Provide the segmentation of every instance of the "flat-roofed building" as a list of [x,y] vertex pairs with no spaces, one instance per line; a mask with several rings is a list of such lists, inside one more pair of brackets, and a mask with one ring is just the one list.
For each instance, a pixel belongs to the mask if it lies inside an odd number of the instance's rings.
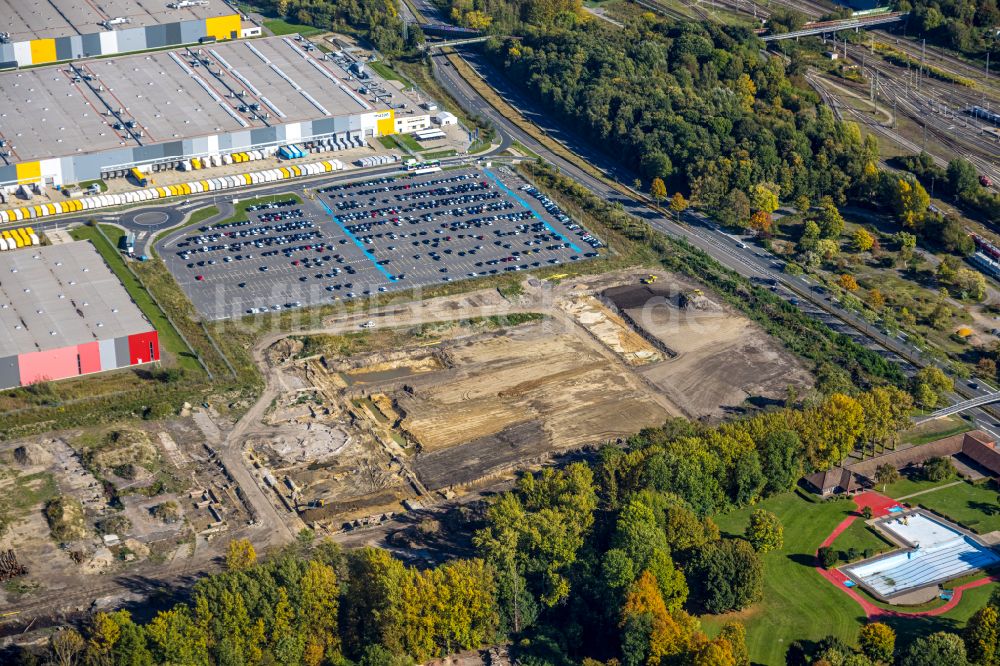
[[157,333],[90,242],[75,242],[49,246],[37,246],[0,253],[0,390],[131,366],[161,360]]
[[82,0],[0,0],[0,67],[25,66],[138,51],[182,44],[239,38],[241,34],[241,15],[222,0]]
[[0,97],[6,101],[0,109],[0,187],[35,182],[50,186],[121,175],[137,166],[147,170],[176,167],[186,160],[262,149],[275,151],[282,145],[312,142],[329,150],[363,146],[366,138],[429,128],[429,115],[398,111],[399,104],[387,83],[373,76],[360,80],[348,73],[350,56],[329,56],[287,36],[259,40],[230,42],[0,73]]

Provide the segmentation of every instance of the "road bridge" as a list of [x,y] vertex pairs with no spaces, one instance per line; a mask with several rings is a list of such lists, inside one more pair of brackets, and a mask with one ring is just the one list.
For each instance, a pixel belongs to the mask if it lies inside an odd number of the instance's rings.
[[[420,46],[421,50],[428,51],[434,49],[438,49],[448,47],[453,47],[484,42],[491,38],[489,36],[479,36],[475,37],[447,40],[436,42],[425,42]],[[500,39],[504,39],[502,36]]]
[[894,12],[885,14],[830,21],[816,22],[807,24],[801,29],[785,33],[764,35],[760,38],[766,42],[783,40],[813,35],[826,34],[848,29],[858,29],[904,21],[908,16],[909,12]]
[[916,422],[920,423],[957,414],[965,411],[986,405],[1000,402],[1000,391],[995,391],[956,403],[948,407],[942,408],[919,420]]

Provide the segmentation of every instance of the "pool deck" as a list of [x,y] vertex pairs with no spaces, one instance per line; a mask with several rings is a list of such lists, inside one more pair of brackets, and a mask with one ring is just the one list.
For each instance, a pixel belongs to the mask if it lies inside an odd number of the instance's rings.
[[[852,580],[839,569],[826,569],[819,562],[817,548],[815,568],[820,575],[857,602],[869,620],[880,617],[893,616],[898,617],[939,616],[951,611],[961,600],[963,591],[1000,581],[1000,574],[988,576],[952,588],[952,598],[942,605],[926,611],[910,612],[885,609],[873,603],[854,589],[845,584]],[[853,496],[859,512],[846,518],[837,525],[819,547],[831,546],[839,535],[845,531],[853,522],[861,517],[861,512],[867,506],[872,508],[875,520],[891,515],[889,509],[898,505],[896,501],[872,490]],[[920,603],[911,591],[895,598],[895,603]]]
[[[971,541],[974,546],[962,546],[962,553],[987,553],[995,559],[986,568],[996,566],[996,555],[991,546],[974,533],[923,508],[917,508],[873,520],[870,525],[899,548],[893,551],[841,567],[841,572],[856,584],[863,587],[880,601],[896,604],[901,602],[902,597],[912,597],[920,591],[929,589],[936,592],[942,583],[983,571],[983,566],[970,566],[960,571],[940,571],[943,575],[891,592],[877,590],[871,582],[856,572],[860,568],[866,568],[885,560],[897,560],[904,553],[914,553],[914,563],[918,556],[928,563],[922,566],[932,566],[934,548],[964,536],[966,542]],[[908,518],[915,519],[909,528],[893,524]],[[919,543],[921,539],[928,550],[921,552]],[[917,598],[927,598],[918,593]]]

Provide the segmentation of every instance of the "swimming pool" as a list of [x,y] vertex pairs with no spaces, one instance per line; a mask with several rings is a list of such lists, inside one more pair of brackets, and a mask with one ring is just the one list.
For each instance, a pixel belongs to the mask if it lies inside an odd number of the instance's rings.
[[893,517],[877,523],[878,527],[912,547],[885,556],[881,556],[847,567],[843,571],[883,597],[891,597],[910,590],[945,581],[991,565],[1000,560],[1000,555],[944,522],[922,513],[912,513],[899,517]]

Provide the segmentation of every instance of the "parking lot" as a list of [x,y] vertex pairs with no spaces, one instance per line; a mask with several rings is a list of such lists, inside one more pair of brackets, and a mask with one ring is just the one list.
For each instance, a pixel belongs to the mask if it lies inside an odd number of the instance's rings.
[[314,198],[282,200],[248,211],[246,221],[192,229],[164,240],[157,249],[200,313],[213,320],[367,297],[374,294],[490,275],[497,275],[574,262],[597,256],[602,243],[564,214],[553,202],[508,170],[469,168],[363,181],[318,188]]

